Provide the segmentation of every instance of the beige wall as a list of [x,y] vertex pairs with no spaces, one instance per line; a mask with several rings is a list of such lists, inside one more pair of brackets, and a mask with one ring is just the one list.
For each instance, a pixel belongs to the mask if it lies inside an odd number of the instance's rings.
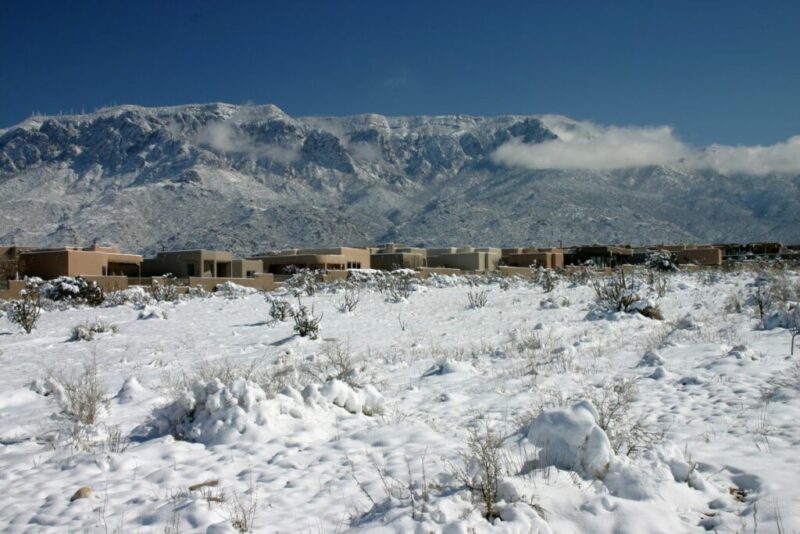
[[704,265],[722,265],[722,250],[715,248],[696,248],[694,249],[687,249],[673,252],[673,256],[678,264],[682,264],[686,263]]
[[426,259],[422,254],[414,253],[398,253],[380,253],[371,255],[371,268],[382,270],[391,270],[398,266],[401,268],[416,269],[426,266]]
[[332,248],[304,249],[297,250],[298,255],[310,254],[315,255],[336,255],[343,256],[345,260],[345,268],[354,268],[369,269],[371,256],[370,250],[366,248],[344,247],[336,247]]

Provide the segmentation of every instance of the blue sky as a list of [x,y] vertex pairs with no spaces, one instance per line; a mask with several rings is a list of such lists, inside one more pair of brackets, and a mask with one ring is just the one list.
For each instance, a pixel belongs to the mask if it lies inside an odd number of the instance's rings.
[[0,5],[0,128],[15,124],[33,113],[86,112],[110,104],[168,105],[195,102],[274,103],[292,115],[378,113],[390,115],[463,113],[480,115],[557,113],[610,125],[671,125],[682,140],[692,144],[773,144],[800,132],[800,2],[660,1],[522,2],[390,1],[178,2],[54,2],[1,0]]

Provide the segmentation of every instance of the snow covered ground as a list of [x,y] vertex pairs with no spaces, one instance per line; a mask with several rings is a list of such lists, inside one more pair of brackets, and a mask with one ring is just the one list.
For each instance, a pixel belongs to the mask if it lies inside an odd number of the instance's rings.
[[[375,289],[362,289],[358,305],[348,314],[337,310],[345,297],[342,289],[324,288],[302,302],[323,315],[319,340],[295,337],[291,321],[269,324],[269,305],[262,294],[197,298],[152,304],[144,311],[131,304],[46,312],[31,335],[0,318],[0,531],[15,532],[236,532],[237,519],[251,519],[253,532],[554,532],[558,533],[790,532],[800,531],[800,356],[789,358],[790,336],[786,329],[760,330],[751,305],[731,312],[731,295],[745,302],[754,279],[753,273],[711,274],[671,274],[667,293],[657,301],[666,320],[652,320],[635,313],[593,314],[594,289],[562,279],[549,294],[538,285],[518,280],[505,289],[497,281],[473,288],[463,279],[441,279],[416,288],[407,300],[395,303]],[[45,377],[78,373],[93,359],[110,400],[93,427],[75,427],[62,413],[58,390]],[[491,517],[478,491],[489,478],[475,454],[481,451],[497,465]],[[74,326],[99,319],[118,328],[87,341],[69,341]],[[193,382],[187,376],[232,370],[251,379]],[[485,308],[468,307],[468,292],[488,291]],[[70,500],[78,488],[91,487],[89,497]],[[356,369],[330,380],[348,362]]]

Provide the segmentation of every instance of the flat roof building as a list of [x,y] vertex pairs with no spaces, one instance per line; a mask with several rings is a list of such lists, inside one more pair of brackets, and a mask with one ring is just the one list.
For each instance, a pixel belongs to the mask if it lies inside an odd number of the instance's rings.
[[61,276],[140,276],[142,260],[141,255],[123,253],[116,247],[94,245],[85,248],[69,247],[50,249],[34,249],[19,254],[18,258],[20,275],[25,276],[32,276],[51,279]]
[[251,257],[250,259],[260,261],[264,272],[276,274],[285,274],[296,269],[342,270],[353,269],[369,269],[371,265],[371,257],[370,250],[366,248],[346,247],[335,247],[333,248],[299,249],[292,249],[268,252]]
[[142,270],[144,276],[162,276],[168,274],[181,278],[199,277],[210,278],[251,278],[264,271],[261,261],[235,258],[233,254],[227,251],[197,249],[195,250],[171,251],[161,251],[153,258],[148,258],[143,261]]

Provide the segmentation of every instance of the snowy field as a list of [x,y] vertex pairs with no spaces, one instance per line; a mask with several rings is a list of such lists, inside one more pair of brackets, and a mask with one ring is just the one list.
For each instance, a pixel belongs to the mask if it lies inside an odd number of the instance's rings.
[[[339,532],[553,532],[557,533],[800,532],[800,355],[790,358],[790,332],[784,328],[762,328],[754,301],[754,272],[671,274],[663,297],[643,281],[641,291],[656,302],[665,320],[596,310],[594,287],[560,278],[551,293],[534,283],[514,279],[507,288],[493,280],[472,287],[465,279],[439,278],[415,287],[408,299],[396,302],[371,285],[360,288],[360,301],[352,312],[339,311],[345,290],[330,285],[301,300],[322,318],[319,340],[295,336],[292,319],[272,324],[264,294],[227,295],[154,303],[145,309],[132,303],[47,311],[29,336],[6,318],[0,318],[0,524],[2,532]],[[75,424],[64,383],[74,383],[93,360],[107,397],[94,425]],[[99,319],[117,328],[86,341],[70,341],[73,327]],[[486,306],[470,308],[467,294],[486,291]],[[92,488],[85,498],[70,499],[82,487]],[[800,276],[787,274],[789,287],[798,287]]]

